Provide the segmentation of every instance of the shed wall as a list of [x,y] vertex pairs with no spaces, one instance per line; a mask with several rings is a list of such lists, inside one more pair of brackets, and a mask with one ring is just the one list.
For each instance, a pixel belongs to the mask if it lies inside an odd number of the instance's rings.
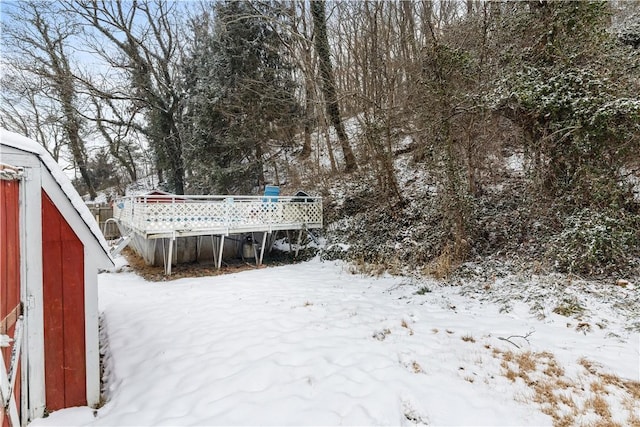
[[44,316],[46,406],[49,411],[76,406],[87,405],[86,390],[85,318],[84,296],[84,246],[48,195],[43,190],[42,197],[42,240]]
[[[0,323],[0,334],[14,336],[17,317],[21,314],[20,309],[20,240],[19,217],[19,180],[0,180]],[[21,374],[18,369],[14,391],[19,413],[21,400],[20,398]],[[13,345],[1,349],[5,364],[4,368],[8,370],[10,364]],[[9,425],[9,419],[0,406],[0,417],[3,427]]]

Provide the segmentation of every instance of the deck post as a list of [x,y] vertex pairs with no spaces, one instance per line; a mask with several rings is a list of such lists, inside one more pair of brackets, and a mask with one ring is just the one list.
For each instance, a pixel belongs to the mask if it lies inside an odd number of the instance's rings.
[[299,232],[298,236],[296,249],[295,254],[296,259],[298,255],[301,242],[301,241],[303,230],[302,228]]
[[169,238],[169,245],[167,261],[165,265],[165,274],[168,276],[172,275],[171,274],[172,263],[173,253],[173,243],[175,238],[174,234],[173,236]]
[[262,265],[264,252],[265,247],[267,238],[267,232],[265,232],[264,231],[262,240],[260,253],[258,265]]
[[[165,276],[166,274],[167,269],[166,262],[166,246],[165,242],[166,238],[165,238],[160,239],[160,240],[162,244],[162,251],[163,261],[163,265],[165,272]],[[154,240],[155,243],[156,241],[155,245],[157,248],[157,241],[159,240]],[[155,253],[153,259],[155,260]]]
[[221,235],[220,238],[220,244],[218,260],[217,267],[218,271],[221,267],[223,254],[224,246],[224,235]]
[[211,242],[212,258],[214,265],[217,265],[217,251],[216,249],[217,247],[215,243],[215,237],[212,233],[211,238]]

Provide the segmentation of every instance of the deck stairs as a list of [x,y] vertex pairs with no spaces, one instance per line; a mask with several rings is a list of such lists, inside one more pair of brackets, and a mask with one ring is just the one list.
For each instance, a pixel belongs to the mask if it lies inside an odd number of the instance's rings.
[[120,253],[128,244],[131,240],[133,236],[132,232],[131,234],[126,235],[119,238],[116,242],[112,248],[110,252],[111,256],[114,257],[120,254]]

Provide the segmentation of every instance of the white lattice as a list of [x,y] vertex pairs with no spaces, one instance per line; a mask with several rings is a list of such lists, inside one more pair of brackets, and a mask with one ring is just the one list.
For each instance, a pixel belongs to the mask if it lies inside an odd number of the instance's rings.
[[276,200],[259,197],[190,197],[186,199],[155,197],[151,199],[137,197],[118,200],[114,205],[114,217],[119,220],[126,226],[139,232],[148,234],[159,233],[192,231],[192,232],[224,229],[228,231],[252,229],[269,229],[275,227],[282,229],[322,228],[322,203],[320,198],[308,198],[305,203],[291,197],[280,197]]

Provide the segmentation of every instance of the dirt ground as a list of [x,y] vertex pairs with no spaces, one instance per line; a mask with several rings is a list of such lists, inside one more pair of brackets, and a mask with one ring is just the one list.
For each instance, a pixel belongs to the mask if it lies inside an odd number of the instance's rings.
[[266,256],[261,266],[257,266],[253,260],[231,259],[225,259],[221,268],[219,271],[213,263],[203,263],[197,262],[173,265],[171,275],[166,277],[163,266],[150,266],[146,264],[142,258],[129,248],[125,248],[121,254],[127,261],[131,270],[147,280],[152,281],[168,281],[188,277],[200,277],[234,273],[242,271],[301,262],[307,258],[304,255],[294,259],[291,255],[283,252],[273,251],[268,258]]

